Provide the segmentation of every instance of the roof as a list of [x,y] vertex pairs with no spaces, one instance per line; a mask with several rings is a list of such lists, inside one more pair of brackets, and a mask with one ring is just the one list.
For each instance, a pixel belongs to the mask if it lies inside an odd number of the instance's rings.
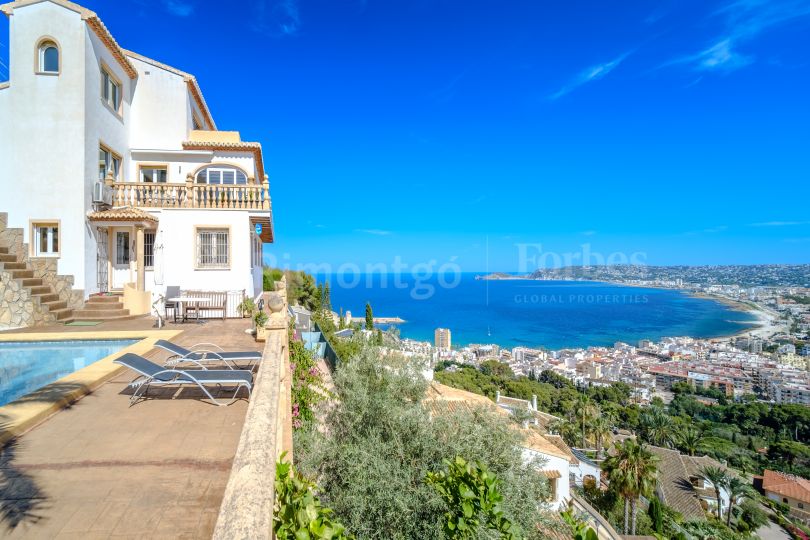
[[696,518],[702,519],[706,516],[700,501],[700,496],[707,497],[714,499],[715,495],[713,489],[702,489],[694,487],[691,482],[691,477],[699,476],[699,469],[706,466],[723,467],[730,475],[737,476],[734,472],[708,456],[697,457],[684,455],[675,450],[648,445],[648,449],[661,459],[658,465],[658,482],[659,494],[662,502],[680,512],[685,519]]
[[47,1],[78,13],[81,17],[110,51],[111,53],[130,79],[137,78],[137,71],[131,62],[127,59],[123,49],[118,44],[96,13],[88,9],[67,0],[17,0],[4,4],[0,5],[0,10],[8,16],[12,16],[15,9]]
[[[429,386],[423,403],[431,415],[436,415],[460,412],[467,412],[477,408],[482,408],[506,418],[511,414],[502,408],[497,406],[489,399],[484,396],[432,382]],[[547,439],[535,429],[518,429],[523,436],[525,448],[544,454],[569,460],[569,455]]]
[[571,451],[576,458],[580,461],[586,464],[594,467],[599,469],[599,466],[593,461],[583,452],[580,450],[575,448],[571,448]]
[[265,179],[265,174],[263,164],[262,151],[261,144],[257,142],[236,142],[214,141],[184,141],[182,144],[184,149],[189,150],[223,150],[244,151],[253,153],[256,164],[257,174],[256,183],[262,183]]
[[503,396],[499,396],[497,404],[512,408],[531,408],[531,402],[527,400]]
[[810,503],[810,480],[781,472],[766,469],[763,474],[763,479],[762,486],[763,490],[768,491],[806,503]]
[[567,455],[569,459],[569,462],[573,465],[578,465],[579,461],[573,452],[573,449],[570,448],[559,435],[543,434],[544,438],[556,446],[556,447]]
[[137,222],[146,221],[154,223],[159,222],[157,217],[141,209],[130,207],[113,208],[108,210],[91,212],[86,215],[90,221],[126,221]]

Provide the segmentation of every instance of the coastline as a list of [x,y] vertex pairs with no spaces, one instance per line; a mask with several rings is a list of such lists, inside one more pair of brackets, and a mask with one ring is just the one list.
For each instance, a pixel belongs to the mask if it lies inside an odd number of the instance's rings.
[[[699,299],[711,300],[722,304],[734,311],[749,313],[756,318],[752,321],[738,322],[749,326],[734,333],[695,339],[718,340],[730,340],[740,337],[755,337],[765,340],[769,339],[775,335],[787,331],[787,327],[779,319],[777,314],[765,307],[751,301],[742,301],[721,295],[657,285],[631,283],[616,281],[573,279],[564,281],[589,282],[610,284],[619,286],[676,291],[688,296]],[[542,281],[526,275],[521,276],[505,274],[492,274],[476,277],[477,279],[498,281],[513,280]]]

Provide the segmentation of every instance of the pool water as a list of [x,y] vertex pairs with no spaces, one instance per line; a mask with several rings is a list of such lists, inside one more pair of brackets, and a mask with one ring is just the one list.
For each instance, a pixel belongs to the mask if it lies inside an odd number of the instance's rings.
[[133,340],[82,340],[27,342],[0,342],[0,406],[11,402],[59,379],[139,341]]

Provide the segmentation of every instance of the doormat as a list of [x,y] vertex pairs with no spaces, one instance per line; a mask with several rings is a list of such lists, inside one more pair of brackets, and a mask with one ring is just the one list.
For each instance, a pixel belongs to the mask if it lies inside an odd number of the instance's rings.
[[101,324],[102,321],[74,321],[72,322],[66,323],[65,326],[77,326],[81,327],[86,326],[95,326]]

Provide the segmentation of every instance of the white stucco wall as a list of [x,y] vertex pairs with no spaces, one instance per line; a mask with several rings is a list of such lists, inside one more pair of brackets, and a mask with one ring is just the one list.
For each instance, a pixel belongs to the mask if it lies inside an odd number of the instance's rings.
[[145,149],[181,149],[189,128],[189,100],[187,86],[182,76],[134,58],[129,58],[139,73],[136,90],[132,99],[131,147]]
[[[158,233],[155,246],[163,245],[162,258],[162,268],[156,268],[155,273],[162,274],[163,285],[155,286],[153,278],[146,286],[154,291],[163,292],[167,286],[176,286],[182,289],[213,290],[245,290],[250,297],[254,295],[253,272],[251,266],[251,246],[250,237],[251,229],[248,212],[232,210],[171,210],[166,209],[153,212],[159,218]],[[194,269],[196,260],[196,237],[195,228],[199,227],[230,228],[230,268],[224,270]]]
[[539,459],[543,462],[539,469],[546,470],[554,470],[560,472],[560,477],[557,481],[557,486],[556,497],[552,505],[555,508],[561,508],[570,497],[569,460],[563,458],[543,453],[527,448],[522,448],[522,454],[525,463],[530,463]]
[[[85,229],[83,175],[84,171],[85,57],[86,24],[77,13],[48,2],[16,8],[10,20],[10,87],[0,92],[5,93],[6,113],[0,116],[0,131],[7,132],[7,157],[0,164],[0,191],[3,195],[1,211],[9,212],[9,227],[19,227],[25,229],[25,241],[30,242],[29,220],[60,220],[61,252],[58,264],[58,273],[75,275],[75,288],[84,289],[84,241]],[[47,35],[58,44],[60,52],[60,75],[36,75],[37,45]]]

